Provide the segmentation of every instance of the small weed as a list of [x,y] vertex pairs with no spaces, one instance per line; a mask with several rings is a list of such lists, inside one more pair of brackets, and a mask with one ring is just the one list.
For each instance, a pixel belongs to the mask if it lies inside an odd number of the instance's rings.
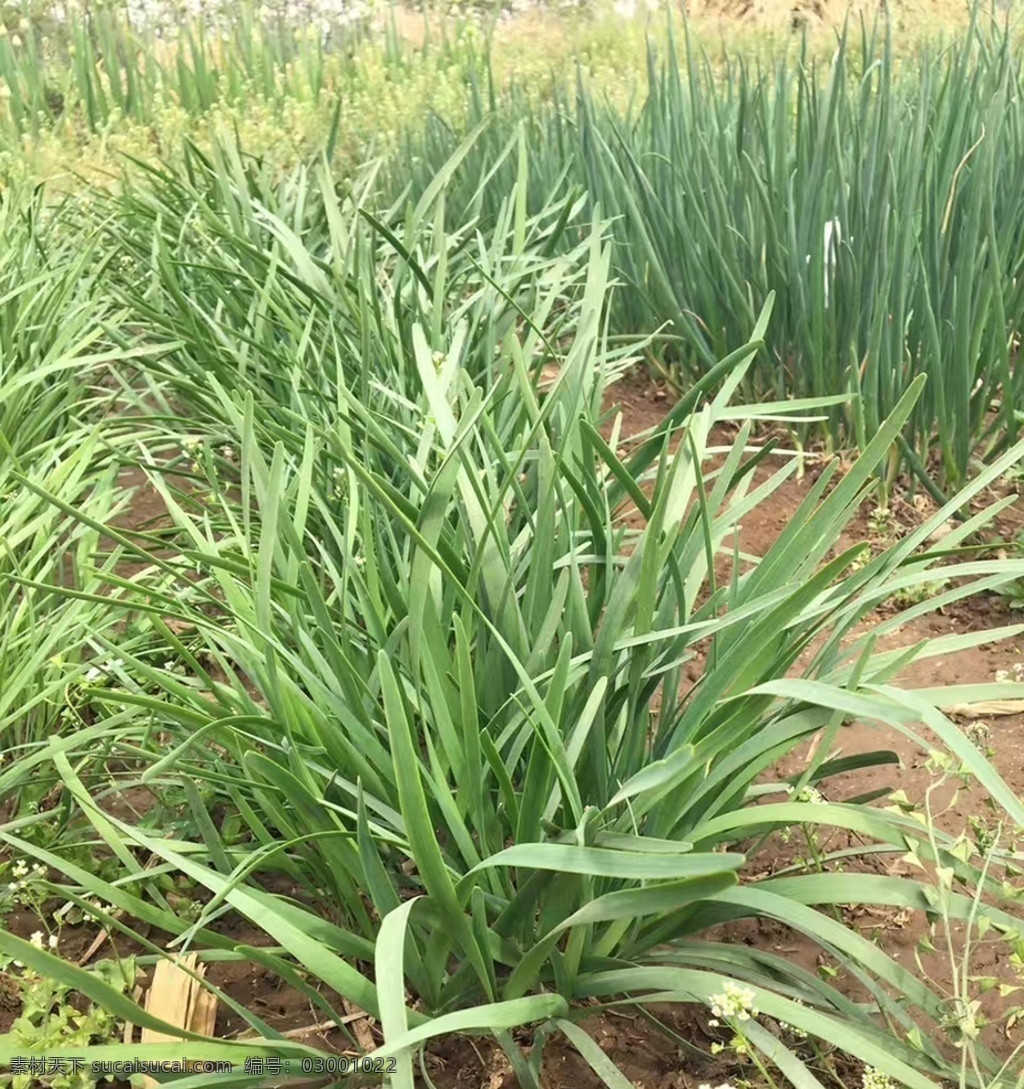
[[888,505],[878,505],[868,517],[868,528],[872,536],[888,543],[895,537],[896,529],[896,522]]
[[23,907],[40,915],[43,896],[38,884],[45,879],[47,874],[46,867],[38,863],[29,864],[23,860],[19,859],[7,865],[4,876],[8,879],[0,903],[0,910],[9,910],[13,907]]
[[1009,609],[1016,611],[1024,608],[1024,579],[1016,579],[1002,587],[999,591],[999,595]]
[[[7,1039],[13,1053],[29,1056],[44,1052],[52,1054],[80,1055],[88,1046],[115,1042],[121,1033],[115,1016],[92,1004],[83,1005],[66,985],[8,959],[0,962],[0,967],[16,984],[22,1011],[12,1024]],[[77,1070],[71,1060],[47,1062],[43,1071],[30,1057],[11,1063],[11,1073],[0,1077],[0,1088],[5,1089],[92,1089],[98,1082],[87,1065]],[[131,991],[135,981],[135,965],[132,959],[118,961],[100,961],[91,971],[105,982],[122,992]],[[57,948],[56,934],[46,940],[40,931],[30,939],[39,948]]]
[[947,580],[936,580],[907,587],[897,591],[891,599],[893,605],[900,609],[908,608],[928,600],[940,594],[948,585]]

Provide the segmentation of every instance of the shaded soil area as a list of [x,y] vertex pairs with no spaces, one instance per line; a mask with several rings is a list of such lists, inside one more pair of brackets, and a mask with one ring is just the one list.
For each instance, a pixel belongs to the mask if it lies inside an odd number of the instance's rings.
[[[757,1076],[730,1056],[711,1056],[712,1045],[724,1039],[702,1007],[601,1011],[580,1022],[631,1082],[642,1089],[690,1089],[702,1083]],[[337,1009],[346,1009],[346,1032],[326,1022],[310,1000],[260,965],[238,961],[209,963],[208,977],[228,998],[258,1015],[273,1029],[322,1049],[354,1054],[381,1039],[375,1022],[324,990],[324,997]],[[897,787],[913,802],[921,803],[931,783],[926,736],[919,745],[905,735],[856,721],[840,729],[835,744],[845,756],[890,749],[899,762],[835,777],[826,786],[833,801]],[[516,1079],[504,1054],[489,1040],[462,1037],[434,1043],[424,1061],[429,1082],[441,1089],[512,1089]],[[914,662],[898,680],[908,688],[986,683],[1023,662],[1024,640],[1005,638],[947,655]],[[924,639],[1009,625],[1024,619],[1003,598],[988,594],[968,598],[888,633],[880,641],[881,649],[908,647]],[[949,982],[950,964],[941,954],[917,961],[917,943],[926,931],[925,923],[906,912],[862,910],[844,920],[869,936],[877,936],[883,948],[912,971],[928,973],[939,985]],[[812,459],[801,479],[790,479],[742,521],[743,550],[760,556],[777,540],[821,470],[822,460]],[[897,491],[885,520],[867,503],[845,535],[844,545],[864,540],[884,545],[921,522],[935,507]],[[789,957],[813,971],[823,967],[820,949],[781,924],[750,922],[723,927],[719,937]],[[671,404],[665,390],[641,376],[620,381],[609,401],[622,408],[622,436],[633,436],[659,423]],[[983,723],[995,765],[1013,790],[1024,794],[1024,715],[998,713]],[[543,1083],[548,1089],[596,1089],[603,1084],[577,1052],[563,1040],[551,1039],[544,1050]],[[969,789],[932,799],[940,826],[957,833],[984,812],[983,800]],[[69,959],[86,964],[110,955],[109,942],[98,945],[96,928],[86,924],[63,929],[60,951]],[[153,532],[166,518],[158,495],[139,476],[136,504],[126,526]],[[760,852],[747,876],[769,875],[794,862],[804,846],[776,839]],[[267,945],[268,938],[243,920],[228,915],[216,927],[240,946]],[[1006,953],[982,946],[971,972],[1011,980]],[[0,972],[0,1032],[7,1030],[20,1010],[17,988]],[[242,1017],[221,1001],[216,1028],[217,1036],[234,1039],[248,1029]],[[860,1068],[836,1055],[831,1071],[834,1084],[859,1086]],[[11,931],[25,938],[40,927],[36,916],[19,910],[4,920]],[[1003,515],[998,530],[1010,540],[1024,522],[1024,506],[1018,502]],[[792,753],[778,773],[796,774],[807,764],[808,745]],[[876,857],[870,863],[871,872],[901,873],[907,866],[895,854],[888,864]],[[120,955],[144,955],[146,950],[119,936],[114,940]],[[136,813],[153,803],[144,790],[126,801]],[[853,845],[852,837],[833,836],[824,846],[834,850]],[[771,458],[757,470],[762,481],[783,463]],[[981,736],[978,720],[961,715],[962,726]],[[152,931],[146,939],[162,948],[170,937]],[[877,624],[893,614],[884,606],[868,624]],[[690,684],[700,675],[700,659],[690,669]],[[300,890],[284,886],[275,890],[298,897]],[[724,431],[718,437],[725,448],[734,436]]]

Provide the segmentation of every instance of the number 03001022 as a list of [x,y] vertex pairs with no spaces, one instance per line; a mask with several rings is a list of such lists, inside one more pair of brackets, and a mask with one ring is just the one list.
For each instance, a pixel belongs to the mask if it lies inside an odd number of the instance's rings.
[[303,1074],[325,1074],[336,1075],[373,1074],[381,1075],[397,1072],[397,1061],[393,1058],[375,1058],[362,1056],[351,1058],[340,1056],[317,1056],[313,1057],[305,1057],[300,1061]]

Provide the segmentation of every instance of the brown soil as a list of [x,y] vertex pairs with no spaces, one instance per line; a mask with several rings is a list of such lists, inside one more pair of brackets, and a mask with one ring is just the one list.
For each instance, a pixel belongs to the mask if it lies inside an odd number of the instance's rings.
[[[599,1011],[581,1023],[638,1089],[682,1089],[751,1075],[728,1061],[708,1057],[709,1045],[718,1038],[708,1025],[706,1012],[690,1008],[651,1010],[667,1033],[636,1011]],[[208,978],[234,1001],[256,1013],[275,1029],[324,1049],[346,1052],[375,1025],[351,1010],[347,1034],[322,1024],[322,1015],[301,995],[258,964],[216,962],[209,965]],[[914,801],[920,801],[933,777],[924,765],[928,754],[901,735],[859,722],[843,728],[837,742],[845,755],[892,748],[901,765],[853,773],[828,781],[828,794],[837,800],[883,787],[899,786]],[[487,1039],[459,1037],[435,1042],[425,1060],[430,1080],[441,1089],[512,1089],[516,1080],[502,1052]],[[989,682],[996,672],[1022,660],[1018,640],[991,643],[946,657],[916,662],[900,678],[905,687]],[[925,638],[1010,624],[1017,618],[999,598],[989,595],[959,602],[956,606],[913,622],[882,640],[885,647],[906,646]],[[788,480],[776,493],[770,505],[762,505],[742,522],[742,546],[748,553],[763,554],[793,514],[820,469],[812,466],[802,480]],[[660,422],[671,403],[664,389],[641,376],[620,381],[609,400],[623,411],[622,436],[635,435]],[[885,950],[914,970],[915,944],[924,932],[923,923],[901,912],[863,912],[852,922],[867,933],[877,933]],[[813,971],[820,962],[818,948],[778,924],[744,923],[727,927],[728,938],[791,956]],[[990,720],[993,761],[1011,788],[1024,793],[1024,716],[1013,715]],[[598,1089],[603,1084],[569,1044],[556,1038],[546,1042],[542,1072],[545,1089]],[[158,496],[139,476],[140,493],[126,528],[152,530],[166,517]],[[939,818],[944,828],[960,831],[981,801],[965,790]],[[95,939],[95,929],[84,925],[62,932],[62,954],[77,961]],[[242,945],[265,945],[267,938],[242,919],[235,918],[218,928]],[[233,1037],[243,1032],[246,1023],[222,1002],[216,1028],[218,1036]],[[794,847],[778,842],[775,855],[761,856],[760,873],[772,872],[793,858]],[[18,911],[5,920],[11,931],[25,937],[40,926],[30,912]],[[872,538],[871,511],[865,508],[848,531],[846,543]],[[974,966],[974,974],[999,976],[1006,966],[985,950]],[[922,965],[940,983],[949,978],[949,965],[936,955]],[[19,1010],[0,993],[0,1032],[6,1031]],[[898,520],[910,525],[922,514],[913,504],[893,502]],[[803,750],[792,753],[781,772],[799,772],[808,754]],[[1024,515],[1020,503],[1007,516],[1002,528],[1016,531]],[[120,955],[145,953],[120,936],[115,940]],[[848,1086],[860,1085],[857,1069],[836,1070]],[[123,800],[142,812],[150,803],[142,796]],[[758,469],[762,480],[782,463]],[[95,952],[93,960],[110,955],[109,944]],[[324,997],[341,1009],[339,997],[324,992]],[[835,849],[846,844],[836,837],[827,846]],[[723,430],[720,437],[725,446],[732,436]],[[160,945],[159,934],[147,938]],[[518,1041],[528,1050],[529,1038]]]

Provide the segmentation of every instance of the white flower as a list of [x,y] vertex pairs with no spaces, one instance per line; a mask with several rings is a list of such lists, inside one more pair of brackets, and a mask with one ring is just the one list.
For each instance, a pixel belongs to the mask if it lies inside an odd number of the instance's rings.
[[806,785],[799,792],[795,792],[795,788],[791,786],[787,786],[786,791],[788,795],[795,795],[792,800],[799,803],[821,804],[826,802],[824,796],[814,786]]
[[756,1017],[758,1012],[755,1006],[756,994],[752,989],[743,987],[733,980],[724,981],[722,993],[711,995],[710,1000],[712,1012],[715,1018],[735,1018],[740,1021],[749,1020],[752,1016]]
[[[807,1039],[808,1035],[806,1031],[779,1019],[779,1024],[782,1029],[788,1032],[794,1037],[801,1040]],[[799,1000],[794,1000],[798,1006],[805,1006],[805,1003]]]
[[51,950],[56,950],[58,946],[58,936],[55,934],[50,934],[48,941],[48,945]]
[[30,941],[32,945],[39,949],[43,948],[44,940],[43,942],[44,937],[42,931],[35,931],[30,937]]
[[968,723],[964,730],[965,735],[977,749],[984,749],[990,737],[990,727],[985,721],[976,721]]
[[19,859],[12,867],[12,874],[17,878],[23,878],[29,873],[28,866],[24,860]]
[[865,1070],[862,1076],[862,1089],[896,1089],[896,1084],[889,1076],[874,1068],[868,1066]]

